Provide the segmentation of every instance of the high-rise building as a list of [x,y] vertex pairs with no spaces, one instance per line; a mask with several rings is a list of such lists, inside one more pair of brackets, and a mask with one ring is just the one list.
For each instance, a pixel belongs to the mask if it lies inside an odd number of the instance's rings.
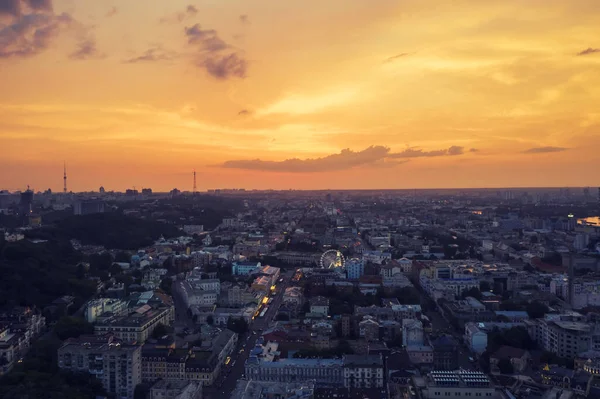
[[93,375],[100,381],[107,392],[119,398],[133,399],[135,386],[141,383],[141,345],[125,345],[116,339],[111,334],[100,336],[82,336],[77,339],[72,338],[66,341],[58,351],[58,366],[62,369],[66,369],[75,372],[85,372]]

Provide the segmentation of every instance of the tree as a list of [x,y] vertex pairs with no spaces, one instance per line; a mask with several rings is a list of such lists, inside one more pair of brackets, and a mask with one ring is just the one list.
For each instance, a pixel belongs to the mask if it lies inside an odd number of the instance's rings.
[[207,324],[209,325],[213,325],[214,323],[214,317],[212,315],[208,315],[206,319]]
[[498,364],[498,368],[502,374],[511,374],[515,371],[514,370],[513,366],[509,359],[505,358],[499,360]]
[[149,397],[151,387],[146,383],[140,383],[135,387],[134,392],[134,399],[145,399]]
[[55,326],[54,331],[60,340],[65,340],[69,338],[76,338],[82,335],[88,335],[93,334],[94,330],[93,326],[84,319],[76,317],[65,316],[58,320],[57,324]]
[[482,297],[481,293],[479,289],[475,287],[473,287],[471,288],[463,291],[461,295],[461,296],[463,299],[467,297],[472,297],[478,300],[480,300]]
[[480,284],[479,288],[480,292],[487,292],[491,291],[491,286],[489,282],[485,281],[481,281]]
[[548,307],[544,304],[536,301],[530,303],[526,306],[526,310],[530,318],[535,319],[542,318],[549,311]]
[[77,279],[81,280],[85,278],[86,273],[85,266],[81,263],[80,263],[77,265],[76,274]]
[[401,304],[419,304],[421,299],[419,292],[413,287],[403,287],[394,291],[394,296],[398,299]]
[[[227,328],[236,333],[241,335],[242,334],[246,333],[248,330],[248,325],[246,321],[242,318],[229,318],[227,324]],[[211,317],[210,314],[209,317]]]
[[156,339],[160,339],[164,336],[169,334],[169,329],[164,324],[160,323],[158,323],[155,327],[152,333],[152,338]]
[[131,261],[131,257],[127,252],[123,251],[120,251],[116,253],[115,258],[115,262],[124,263],[130,263]]

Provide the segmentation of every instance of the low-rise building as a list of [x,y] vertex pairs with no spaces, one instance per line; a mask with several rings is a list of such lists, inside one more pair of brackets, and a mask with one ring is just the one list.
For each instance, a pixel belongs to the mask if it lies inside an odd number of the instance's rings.
[[531,357],[528,351],[521,348],[517,348],[510,346],[502,346],[495,353],[490,356],[490,365],[493,370],[497,368],[500,361],[505,359],[509,361],[512,365],[515,372],[520,373],[524,371],[527,367],[531,361]]
[[424,339],[423,323],[419,320],[413,319],[406,319],[402,321],[402,342],[405,347],[412,346],[418,346],[423,345]]
[[88,302],[86,305],[85,316],[86,320],[90,323],[94,323],[97,321],[98,317],[106,313],[110,313],[114,316],[120,316],[127,312],[127,302],[118,299],[108,298],[100,298]]
[[384,385],[384,380],[383,359],[381,355],[369,355],[365,356],[357,355],[345,355],[343,359],[343,370],[344,386],[347,388],[382,388]]
[[343,385],[343,363],[342,359],[283,359],[275,361],[268,361],[262,360],[256,356],[250,356],[246,362],[245,369],[245,373],[247,378],[252,380],[278,382],[286,383],[310,380],[328,384]]
[[319,315],[323,317],[327,317],[329,310],[329,299],[327,298],[318,296],[310,299],[310,313],[315,315]]
[[416,387],[421,388],[422,397],[425,399],[454,398],[495,398],[496,391],[494,386],[485,373],[477,371],[460,370],[458,371],[432,371],[425,377],[419,380]]
[[248,275],[259,270],[261,267],[261,262],[233,262],[232,267],[232,275]]
[[481,329],[480,325],[481,323],[475,323],[471,322],[465,324],[465,333],[464,338],[467,345],[471,351],[480,354],[484,352],[487,347],[487,333]]
[[150,390],[150,399],[202,399],[202,384],[196,381],[178,380],[172,381],[166,380],[162,380],[155,383]]

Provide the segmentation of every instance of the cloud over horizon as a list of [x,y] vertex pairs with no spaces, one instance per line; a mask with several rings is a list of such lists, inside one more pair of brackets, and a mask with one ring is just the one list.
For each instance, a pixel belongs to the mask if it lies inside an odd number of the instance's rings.
[[600,53],[600,48],[592,48],[590,47],[576,54],[579,56],[583,56],[592,54],[596,53]]
[[523,153],[530,154],[536,154],[551,153],[567,151],[569,149],[564,147],[545,146],[543,147],[536,147],[523,151]]
[[[342,149],[340,153],[328,155],[320,158],[311,158],[305,159],[293,158],[280,161],[267,161],[259,159],[239,160],[229,160],[218,166],[225,168],[264,171],[273,171],[299,173],[311,173],[344,170],[359,166],[369,166],[396,165],[407,162],[412,158],[447,156],[453,156],[465,154],[463,147],[453,146],[447,149],[431,151],[410,148],[398,153],[391,153],[390,148],[378,145],[369,147],[361,151],[355,151],[348,149]],[[405,160],[388,162],[399,158]]]
[[197,53],[195,64],[206,71],[211,76],[220,80],[225,80],[236,77],[242,79],[246,77],[248,65],[248,61],[219,36],[217,31],[213,29],[202,29],[201,24],[196,24],[190,27],[186,27],[184,31],[189,45],[196,47]]

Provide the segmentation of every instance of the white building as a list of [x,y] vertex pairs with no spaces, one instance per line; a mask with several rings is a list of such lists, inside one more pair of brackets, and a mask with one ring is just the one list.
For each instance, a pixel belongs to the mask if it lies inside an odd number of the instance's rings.
[[121,316],[126,312],[127,308],[127,302],[117,299],[105,298],[101,298],[95,300],[89,301],[86,306],[85,315],[87,322],[91,323],[95,323],[98,317],[104,314],[109,312],[116,316]]
[[323,316],[323,317],[327,317],[329,310],[329,299],[327,298],[318,296],[318,297],[311,298],[310,303],[310,313]]
[[382,264],[387,261],[391,260],[391,253],[379,251],[364,251],[363,254],[363,260],[366,262],[370,262],[378,264]]
[[483,331],[479,328],[479,323],[470,322],[465,324],[465,334],[464,336],[465,342],[471,351],[480,354],[486,350],[487,346],[487,333]]
[[419,346],[423,345],[424,339],[423,326],[421,320],[411,319],[402,320],[402,339],[404,347],[413,346]]
[[424,386],[422,389],[422,397],[426,399],[455,398],[495,398],[496,392],[494,386],[489,379],[486,374],[476,371],[458,370],[460,371],[431,371],[424,379]]

